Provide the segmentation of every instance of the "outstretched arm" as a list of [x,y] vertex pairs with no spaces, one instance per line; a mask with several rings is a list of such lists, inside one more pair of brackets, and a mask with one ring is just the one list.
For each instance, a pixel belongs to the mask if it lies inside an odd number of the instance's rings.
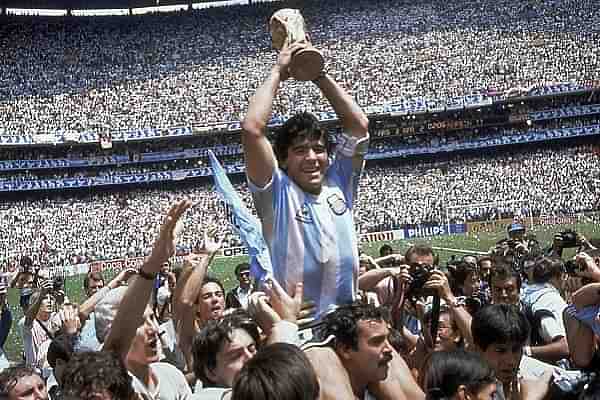
[[[159,271],[163,263],[167,261],[174,254],[176,242],[175,233],[175,226],[182,215],[192,204],[190,200],[184,200],[174,204],[169,211],[161,227],[159,236],[154,244],[152,252],[141,268],[140,273],[133,281],[128,288],[120,305],[105,343],[104,349],[108,351],[116,351],[124,360],[126,356],[137,329],[143,322],[143,316],[154,286],[154,278]],[[152,278],[147,279],[143,275]]]
[[205,233],[202,247],[199,252],[188,255],[184,261],[184,270],[177,284],[174,295],[174,315],[173,317],[178,337],[177,342],[184,356],[189,370],[191,370],[192,364],[192,355],[191,350],[193,339],[196,333],[196,315],[197,301],[209,266],[216,252],[221,246],[222,241],[217,241],[209,240],[207,234]]

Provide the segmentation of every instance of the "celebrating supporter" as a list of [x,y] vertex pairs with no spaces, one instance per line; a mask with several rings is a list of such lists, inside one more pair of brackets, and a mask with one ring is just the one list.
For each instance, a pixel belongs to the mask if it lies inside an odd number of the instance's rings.
[[0,398],[10,400],[20,400],[24,399],[39,400],[48,400],[48,395],[45,383],[42,377],[35,371],[27,367],[10,367],[0,373]]

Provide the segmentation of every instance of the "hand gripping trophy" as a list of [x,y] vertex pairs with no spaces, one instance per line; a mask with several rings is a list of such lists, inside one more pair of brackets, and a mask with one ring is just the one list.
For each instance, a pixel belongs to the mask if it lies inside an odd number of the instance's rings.
[[311,45],[305,30],[305,21],[299,10],[295,9],[281,9],[274,13],[270,20],[270,30],[272,37],[272,42],[274,47],[279,50],[296,42],[304,42],[310,45],[308,47],[297,51],[293,54],[290,66],[290,75],[300,81],[310,81],[319,77],[323,70],[324,66],[324,59],[321,53]]

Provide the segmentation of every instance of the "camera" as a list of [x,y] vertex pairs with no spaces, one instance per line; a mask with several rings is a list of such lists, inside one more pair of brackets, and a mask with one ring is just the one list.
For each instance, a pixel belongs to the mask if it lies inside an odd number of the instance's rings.
[[581,246],[582,244],[576,231],[569,229],[561,232],[556,233],[555,238],[556,239],[560,240],[562,248],[573,248]]
[[576,277],[579,276],[579,273],[584,271],[585,270],[585,266],[580,265],[580,264],[573,260],[568,260],[564,262],[565,270],[565,271],[568,275]]
[[431,276],[433,270],[432,266],[421,264],[409,264],[409,273],[412,279],[407,293],[408,297],[420,297],[431,296],[436,294],[434,290],[429,290],[422,288]]
[[56,293],[63,292],[64,292],[64,285],[65,283],[64,278],[60,277],[61,276],[57,276],[53,278],[53,281],[52,292]]
[[585,397],[586,391],[588,395],[592,394],[592,398],[596,399],[598,397],[594,397],[598,394],[598,386],[599,380],[596,372],[586,372],[578,374],[560,373],[555,372],[552,380],[547,398],[554,400],[554,399],[567,400],[577,400]]

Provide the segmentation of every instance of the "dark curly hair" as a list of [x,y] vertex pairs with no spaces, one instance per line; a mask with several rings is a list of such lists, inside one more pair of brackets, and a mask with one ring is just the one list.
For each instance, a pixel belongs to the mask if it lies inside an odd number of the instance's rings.
[[260,344],[260,335],[256,322],[250,318],[249,314],[244,309],[239,309],[217,321],[212,320],[207,322],[194,339],[192,346],[193,364],[194,373],[197,379],[199,379],[206,385],[215,384],[207,377],[205,369],[214,370],[217,365],[217,354],[222,349],[224,344],[231,341],[231,336],[234,330],[239,329],[245,330],[254,340],[257,346]]
[[332,145],[327,133],[320,125],[316,116],[308,112],[302,112],[292,117],[285,122],[282,127],[275,132],[274,151],[278,161],[281,163],[287,159],[288,149],[295,142],[306,139],[315,140],[323,139],[329,154]]
[[21,378],[35,375],[39,377],[43,381],[41,377],[36,371],[31,368],[27,367],[10,367],[0,372],[0,399],[8,399],[9,395],[12,390],[18,383]]
[[74,354],[69,361],[63,375],[63,395],[65,400],[85,400],[91,397],[95,393],[106,391],[110,393],[115,399],[128,400],[133,399],[135,395],[132,385],[132,380],[123,362],[115,353],[101,351],[103,352],[83,352]]
[[321,333],[324,338],[331,336],[335,337],[336,344],[341,344],[358,351],[358,339],[359,335],[358,328],[358,322],[362,320],[364,321],[373,320],[386,322],[390,321],[388,309],[384,307],[377,307],[371,304],[359,301],[350,304],[341,306],[331,313],[325,316],[323,322],[324,322]]
[[319,383],[311,363],[303,351],[294,345],[283,343],[275,343],[265,347],[246,363],[235,380],[233,388],[232,400],[316,400],[319,396]]

